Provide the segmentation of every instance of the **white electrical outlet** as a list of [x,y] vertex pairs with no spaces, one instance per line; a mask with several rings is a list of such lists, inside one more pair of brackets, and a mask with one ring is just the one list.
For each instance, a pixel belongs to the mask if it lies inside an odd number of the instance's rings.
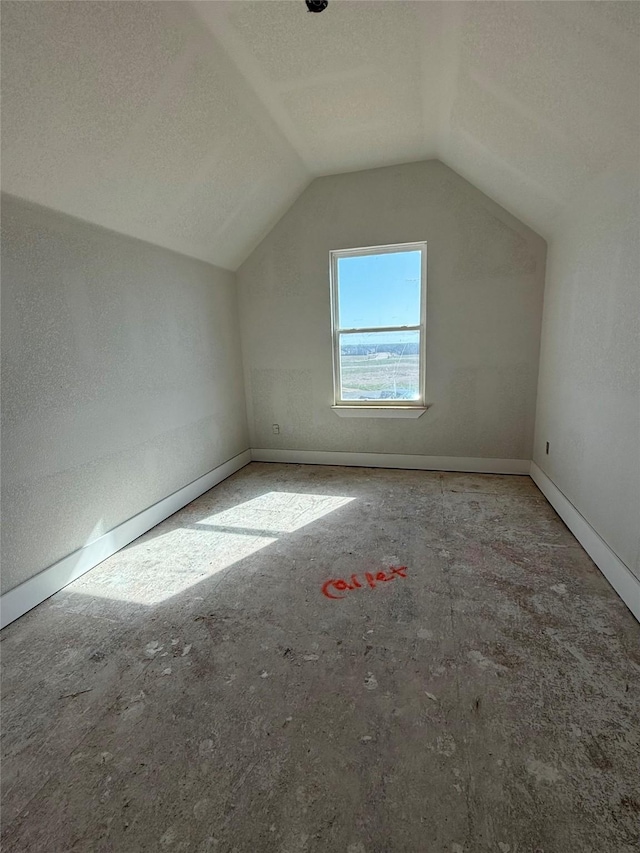
[[279,434],[280,432],[280,428],[279,424],[273,424],[272,427],[273,434]]

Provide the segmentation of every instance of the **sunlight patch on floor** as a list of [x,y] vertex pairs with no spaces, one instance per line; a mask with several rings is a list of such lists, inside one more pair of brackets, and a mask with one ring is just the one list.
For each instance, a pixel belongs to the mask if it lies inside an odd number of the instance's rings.
[[229,528],[242,528],[247,530],[280,533],[293,532],[354,500],[349,497],[293,493],[289,492],[270,492],[224,511],[199,520],[198,524]]
[[352,497],[275,492],[270,492],[218,513],[191,521],[186,520],[184,525],[153,536],[148,535],[119,552],[73,584],[69,591],[87,595],[148,605],[155,605],[224,570],[275,542],[280,535],[294,532],[351,502]]

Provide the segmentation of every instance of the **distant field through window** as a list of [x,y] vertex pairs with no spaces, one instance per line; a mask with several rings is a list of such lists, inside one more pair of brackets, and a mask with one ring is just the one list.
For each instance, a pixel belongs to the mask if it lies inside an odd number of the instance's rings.
[[348,406],[424,406],[424,356],[426,293],[426,242],[360,249],[331,251],[331,278],[335,405]]

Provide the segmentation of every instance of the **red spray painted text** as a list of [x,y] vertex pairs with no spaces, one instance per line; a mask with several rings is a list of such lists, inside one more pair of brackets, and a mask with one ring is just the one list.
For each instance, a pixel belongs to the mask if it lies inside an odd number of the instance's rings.
[[[344,598],[346,595],[336,595],[335,592],[345,593],[351,590],[363,588],[363,584],[360,583],[356,574],[351,576],[349,583],[343,579],[331,579],[326,581],[322,587],[322,593],[328,598],[335,600]],[[364,577],[366,582],[371,589],[375,588],[378,582],[386,582],[394,580],[397,577],[406,578],[407,566],[400,566],[398,567],[390,567],[388,574],[381,570],[375,574],[368,572],[364,573]]]

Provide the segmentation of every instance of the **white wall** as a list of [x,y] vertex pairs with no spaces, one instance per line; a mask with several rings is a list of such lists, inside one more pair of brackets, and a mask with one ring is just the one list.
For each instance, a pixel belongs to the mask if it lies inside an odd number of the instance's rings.
[[[637,153],[608,171],[577,198],[558,223],[549,250],[544,309],[534,460],[625,564],[640,578],[640,183]],[[545,451],[545,442],[551,443],[549,456]]]
[[[531,459],[534,424],[546,243],[536,234],[440,162],[434,160],[316,179],[237,272],[250,431],[252,447],[523,459]],[[384,420],[340,419],[332,410],[332,374],[328,264],[329,250],[423,240],[428,241],[427,400],[433,405],[419,420]],[[272,423],[280,424],[281,435],[272,435]]]
[[234,276],[230,272],[3,195],[2,200],[2,517],[2,593],[249,447],[248,443]]

